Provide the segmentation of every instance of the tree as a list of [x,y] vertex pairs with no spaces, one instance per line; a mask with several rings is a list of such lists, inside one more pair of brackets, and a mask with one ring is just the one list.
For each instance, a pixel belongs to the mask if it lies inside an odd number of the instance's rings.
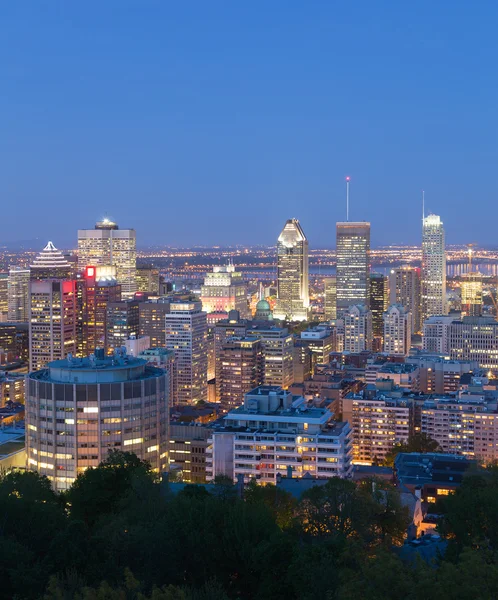
[[261,504],[267,507],[271,512],[277,524],[283,529],[287,529],[291,527],[294,521],[295,510],[297,505],[296,499],[289,493],[271,484],[264,485],[260,485],[253,479],[246,487],[244,493],[244,498],[246,502],[254,504]]
[[135,487],[152,483],[155,477],[148,462],[140,460],[135,454],[129,452],[111,451],[106,459],[97,467],[93,469],[88,469],[79,475],[65,496],[73,519],[79,519],[91,526],[100,518],[109,513],[115,512],[120,501]]
[[384,462],[384,466],[393,466],[397,454],[402,453],[410,453],[414,452],[419,453],[429,453],[440,452],[441,448],[438,442],[426,434],[424,433],[416,433],[408,438],[408,442],[403,442],[397,443],[389,453],[387,453]]

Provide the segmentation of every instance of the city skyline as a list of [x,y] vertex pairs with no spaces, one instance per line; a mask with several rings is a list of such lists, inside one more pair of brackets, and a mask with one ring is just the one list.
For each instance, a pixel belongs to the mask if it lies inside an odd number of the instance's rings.
[[[22,239],[33,239],[42,230],[60,246],[70,243],[60,233],[92,225],[90,215],[115,217],[124,226],[135,226],[138,239],[177,245],[251,243],[254,232],[238,226],[242,218],[263,204],[266,214],[258,223],[258,239],[270,244],[284,214],[300,220],[314,246],[330,246],[335,222],[345,219],[345,176],[351,176],[350,219],[372,222],[372,244],[420,241],[421,191],[425,188],[427,209],[443,216],[450,244],[478,240],[483,245],[494,243],[496,143],[496,86],[490,77],[496,60],[492,25],[498,6],[479,6],[470,11],[457,4],[449,16],[444,7],[423,2],[415,7],[362,1],[353,6],[321,4],[311,10],[297,4],[278,3],[263,7],[195,3],[195,11],[179,5],[155,5],[141,11],[132,3],[111,1],[97,8],[70,5],[43,7],[10,4],[2,8],[3,92],[0,107],[5,118],[4,143],[0,149],[5,174],[0,184],[3,212],[0,224],[0,243],[19,240],[19,208],[23,208]],[[311,219],[311,207],[322,214],[320,219]],[[181,217],[188,205],[188,219]],[[469,210],[479,202],[480,210]]]

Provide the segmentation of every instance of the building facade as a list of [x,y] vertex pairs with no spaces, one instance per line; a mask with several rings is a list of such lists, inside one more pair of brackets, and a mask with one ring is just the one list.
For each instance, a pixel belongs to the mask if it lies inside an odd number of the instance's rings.
[[298,220],[290,218],[286,223],[278,239],[277,246],[277,300],[274,311],[274,318],[293,321],[307,321],[309,308],[308,241]]
[[76,280],[68,280],[46,279],[44,280],[31,280],[29,286],[30,309],[29,314],[29,358],[31,371],[42,369],[51,361],[65,358],[68,353],[76,354],[77,350],[76,324],[77,320]]
[[337,281],[336,276],[332,276],[324,278],[324,318],[326,321],[333,320],[337,319]]
[[225,312],[227,313],[231,310],[237,310],[243,318],[250,316],[249,315],[247,296],[247,286],[242,277],[242,273],[236,271],[231,260],[226,266],[213,266],[213,272],[207,274],[201,287],[201,299],[203,311],[207,313]]
[[139,338],[139,302],[132,300],[123,300],[115,302],[108,302],[106,306],[106,332],[105,336],[106,344],[106,350],[108,354],[124,346],[127,339],[131,337]]
[[9,274],[8,289],[8,320],[14,322],[29,322],[29,292],[30,270],[18,267],[10,268]]
[[384,322],[383,320],[384,314],[388,307],[388,282],[387,277],[379,273],[370,273],[370,310],[372,314],[372,331],[373,337],[378,339],[381,343],[384,333]]
[[422,322],[432,316],[447,315],[446,290],[446,267],[445,234],[443,224],[439,216],[431,214],[424,218],[423,222],[422,241],[421,299],[422,301]]
[[262,343],[257,337],[245,337],[243,338],[231,338],[223,344],[219,355],[220,367],[220,378],[219,385],[221,410],[225,413],[243,404],[245,394],[264,383],[264,360]]
[[351,305],[362,304],[368,307],[369,303],[370,248],[370,223],[364,222],[338,222],[336,228],[336,241],[337,263],[336,273],[337,283],[337,316],[348,310]]
[[383,319],[384,324],[383,347],[383,351],[388,354],[405,356],[409,353],[411,345],[412,325],[412,314],[406,308],[399,304],[392,304],[384,314]]
[[56,247],[49,241],[42,251],[38,254],[30,268],[31,273],[30,275],[32,279],[74,279],[73,267]]
[[165,328],[166,348],[175,351],[176,376],[173,402],[181,404],[191,404],[202,400],[207,402],[207,369],[208,365],[207,348],[207,324],[206,313],[202,311],[202,306],[200,302],[175,302],[170,304],[170,312],[165,315]]
[[159,348],[165,346],[165,316],[170,312],[170,301],[151,301],[141,302],[139,306],[139,326],[140,336],[149,336],[152,348]]
[[276,483],[278,475],[286,475],[290,466],[294,477],[301,477],[307,474],[320,479],[351,476],[350,426],[346,423],[332,423],[332,412],[325,408],[309,408],[303,398],[275,386],[261,386],[246,394],[243,405],[229,412],[224,419],[224,427],[214,430],[207,449],[206,472],[208,481],[221,474],[236,480],[241,474],[246,482],[253,479],[260,483]]
[[95,229],[78,230],[78,270],[82,271],[89,265],[111,265],[116,267],[116,278],[122,289],[123,296],[130,297],[137,291],[136,258],[136,234],[134,229],[119,229],[118,225],[104,218],[104,220],[96,224]]
[[421,292],[420,269],[408,266],[402,266],[397,268],[391,269],[389,277],[389,285],[390,297],[389,304],[399,304],[412,313],[414,333],[421,332],[422,328],[421,315]]
[[344,352],[357,353],[372,349],[372,317],[371,313],[365,305],[352,305],[344,315]]
[[156,472],[168,471],[169,423],[169,409],[167,393],[167,377],[162,370],[149,365],[143,360],[121,355],[117,361],[106,357],[102,353],[99,357],[80,359],[70,358],[49,363],[46,368],[30,373],[27,379],[26,402],[26,447],[28,459],[27,467],[49,478],[55,490],[61,491],[69,488],[79,473],[100,463],[111,450],[131,451],[150,463]]
[[483,299],[483,279],[481,273],[477,272],[470,272],[463,275],[461,281],[461,302],[462,316],[478,317],[482,315]]

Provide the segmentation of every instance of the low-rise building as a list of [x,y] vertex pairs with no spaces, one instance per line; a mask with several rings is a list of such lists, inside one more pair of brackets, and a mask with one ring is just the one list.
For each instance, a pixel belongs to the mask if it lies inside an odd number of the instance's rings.
[[351,477],[351,465],[350,426],[346,423],[332,421],[333,413],[326,408],[309,407],[303,397],[296,396],[278,386],[261,386],[246,394],[243,406],[229,412],[221,423],[214,426],[207,452],[207,480],[213,479],[221,473],[235,479],[242,474],[247,482],[252,478],[261,483],[275,483],[278,474],[285,475],[290,466],[295,476],[302,477],[307,473],[316,478],[341,477]]

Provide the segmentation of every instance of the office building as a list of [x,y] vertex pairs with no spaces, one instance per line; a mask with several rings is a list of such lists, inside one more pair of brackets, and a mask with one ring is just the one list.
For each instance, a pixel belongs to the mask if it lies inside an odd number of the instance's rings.
[[326,408],[309,407],[303,398],[275,386],[260,386],[245,395],[244,404],[228,413],[223,421],[224,426],[213,430],[206,456],[206,477],[208,481],[222,474],[236,480],[241,474],[246,482],[252,479],[261,484],[277,483],[277,475],[284,476],[291,469],[294,477],[310,476],[321,479],[333,477],[350,477],[351,471],[350,426],[346,423],[332,422],[332,413]]
[[422,322],[432,316],[447,315],[446,296],[446,268],[445,235],[443,224],[439,216],[431,214],[423,219],[422,246],[421,294],[422,304]]
[[0,363],[16,362],[18,361],[27,362],[29,359],[29,323],[0,322]]
[[[78,353],[86,357],[99,348],[108,348],[107,329],[107,308],[110,303],[121,303],[121,286],[116,282],[115,267],[107,266],[88,266],[85,270],[81,281],[82,285],[82,323],[81,348]],[[118,343],[113,340],[113,344]]]
[[137,265],[136,272],[136,285],[137,283],[136,291],[139,292],[154,294],[159,296],[160,290],[160,278],[159,269],[156,268],[149,265]]
[[392,355],[400,355],[405,356],[409,353],[411,345],[412,325],[412,315],[406,308],[399,304],[392,304],[384,314],[383,319],[384,330],[383,341],[383,352]]
[[201,299],[203,311],[207,313],[228,312],[231,310],[237,310],[243,318],[249,316],[249,312],[247,298],[247,286],[242,277],[242,273],[236,271],[233,264],[230,260],[227,265],[219,266],[214,266],[212,273],[207,273],[201,288]]
[[456,360],[475,361],[483,368],[490,369],[494,369],[498,368],[498,322],[492,317],[464,317],[460,320],[455,320],[448,326],[448,347],[450,358]]
[[114,302],[107,302],[106,309],[106,350],[109,355],[115,350],[125,346],[125,341],[131,337],[139,337],[139,302],[135,300],[123,300]]
[[373,337],[379,339],[381,342],[384,332],[384,324],[383,320],[384,314],[388,307],[388,285],[387,277],[379,273],[370,273],[370,310],[372,314],[372,331]]
[[89,265],[99,266],[104,265],[113,265],[116,269],[116,279],[121,286],[123,297],[130,297],[137,291],[136,261],[136,234],[134,229],[119,229],[118,225],[104,218],[104,220],[96,224],[95,229],[78,230],[78,268],[81,272]]
[[170,306],[170,312],[165,315],[165,327],[166,349],[174,350],[176,371],[174,396],[173,403],[192,404],[202,400],[207,402],[207,368],[208,364],[207,349],[207,324],[206,313],[202,311],[202,306],[200,302],[172,302]]
[[9,278],[8,273],[0,273],[0,322],[5,322],[8,318],[8,288]]
[[165,299],[151,301],[141,302],[139,306],[139,326],[140,336],[149,336],[152,348],[159,348],[165,346],[165,316],[170,312],[170,301]]
[[419,391],[425,394],[447,394],[454,393],[459,390],[462,376],[479,368],[479,364],[475,361],[466,361],[452,360],[447,356],[443,356],[435,354],[428,354],[424,352],[420,352],[415,354],[411,354],[405,359],[406,363],[417,367],[418,373],[418,387]]
[[449,350],[448,341],[448,328],[455,318],[454,316],[434,316],[427,319],[423,324],[423,350],[431,353],[440,354],[448,354]]
[[311,327],[306,330],[301,332],[300,337],[301,344],[310,349],[312,360],[312,374],[316,364],[328,364],[330,359],[330,353],[335,350],[334,340],[334,336],[331,328],[325,325],[318,325],[320,326]]
[[353,305],[344,314],[344,352],[354,353],[358,353],[363,351],[372,349],[372,317],[371,313],[365,305]]
[[383,462],[386,456],[397,443],[407,442],[412,432],[412,409],[409,402],[400,398],[390,398],[382,393],[376,391],[374,386],[368,386],[367,390],[358,394],[350,393],[342,401],[344,421],[348,421],[352,431],[353,462],[359,464],[369,464]]
[[337,281],[336,276],[332,276],[324,278],[324,317],[326,321],[333,320],[337,319]]
[[343,312],[347,312],[350,306],[357,304],[369,306],[369,282],[370,267],[369,263],[370,247],[370,223],[364,222],[339,222],[336,226],[336,242],[337,264],[336,272],[337,284],[337,317]]
[[231,338],[223,344],[219,355],[220,367],[220,379],[219,383],[221,410],[227,412],[243,404],[245,394],[264,383],[264,361],[262,343],[257,337],[245,337],[243,338]]
[[168,469],[169,423],[169,409],[167,393],[167,378],[164,371],[148,364],[143,360],[120,354],[112,358],[105,358],[102,349],[96,357],[80,359],[70,357],[49,363],[46,368],[30,373],[27,379],[26,400],[26,447],[28,459],[28,468],[48,477],[56,491],[68,489],[79,473],[100,463],[112,449],[133,452],[140,458],[148,461],[157,473]]
[[228,340],[233,337],[245,338],[246,334],[251,322],[245,319],[242,319],[238,311],[230,311],[227,318],[217,321],[212,330],[213,342],[213,360],[215,372],[215,378],[216,386],[215,397],[216,401],[220,402],[221,364],[219,358],[222,346]]
[[73,279],[73,267],[59,250],[49,241],[42,251],[38,255],[30,266],[31,276],[32,279]]
[[15,267],[10,269],[9,273],[8,292],[8,320],[15,322],[29,322],[29,291],[30,273],[29,269]]
[[482,315],[483,297],[483,279],[481,273],[477,272],[469,272],[461,276],[461,304],[462,316],[478,317]]
[[422,328],[421,315],[421,292],[420,269],[408,266],[402,266],[390,270],[389,285],[390,297],[389,304],[399,304],[412,313],[413,323],[413,333],[421,332]]
[[294,219],[288,219],[278,239],[277,246],[277,300],[274,311],[274,318],[292,321],[303,321],[308,319],[309,301],[308,246],[308,241],[298,220]]
[[46,279],[44,280],[31,280],[29,286],[30,308],[29,333],[30,351],[29,349],[30,371],[42,369],[51,361],[65,358],[68,353],[76,354],[77,349],[76,326],[77,315],[76,294],[76,280],[66,280]]
[[252,326],[248,331],[247,335],[256,337],[261,340],[263,348],[264,362],[264,379],[265,385],[275,386],[279,386],[286,390],[293,382],[293,337],[287,329],[260,323]]

